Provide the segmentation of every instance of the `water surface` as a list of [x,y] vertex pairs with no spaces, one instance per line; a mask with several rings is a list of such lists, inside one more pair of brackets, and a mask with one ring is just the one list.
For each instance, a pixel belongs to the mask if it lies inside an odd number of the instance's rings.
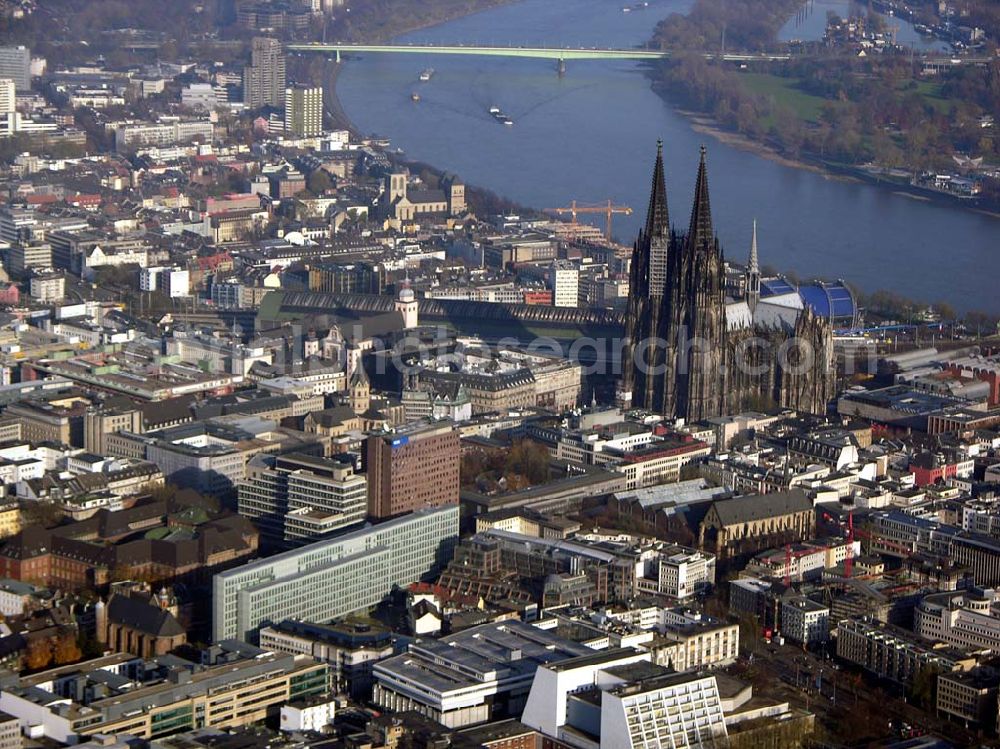
[[[664,139],[670,208],[674,223],[687,225],[700,144],[707,143],[714,220],[727,257],[743,261],[748,251],[752,219],[757,218],[761,262],[806,277],[842,278],[866,290],[886,288],[922,301],[946,300],[959,309],[1000,310],[1000,297],[990,270],[1000,266],[1000,221],[945,204],[929,203],[866,184],[852,183],[781,165],[750,152],[727,146],[692,130],[691,124],[653,91],[640,63],[570,60],[565,77],[557,77],[552,61],[506,58],[371,54],[345,63],[337,88],[346,113],[361,130],[387,136],[411,158],[460,174],[464,180],[538,208],[565,206],[572,200],[597,202],[609,199],[635,208],[633,216],[615,216],[615,235],[630,244],[644,218],[656,140]],[[659,18],[689,9],[690,0],[652,0],[646,9],[623,13],[617,0],[525,0],[401,37],[416,43],[621,46],[643,45]],[[495,104],[516,120],[512,128],[497,123],[487,112]],[[418,82],[418,73],[428,66],[437,71],[430,82]],[[420,103],[410,101],[412,92],[420,92]]]

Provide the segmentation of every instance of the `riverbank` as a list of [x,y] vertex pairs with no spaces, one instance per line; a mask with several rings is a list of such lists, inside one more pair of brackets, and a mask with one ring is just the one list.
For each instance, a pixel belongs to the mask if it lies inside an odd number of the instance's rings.
[[796,159],[788,157],[772,146],[723,125],[709,115],[676,106],[664,90],[654,82],[652,88],[663,101],[687,120],[694,132],[706,135],[718,142],[789,168],[812,172],[827,179],[850,183],[867,184],[886,190],[891,193],[923,202],[939,204],[972,212],[1000,220],[1000,211],[979,201],[965,199],[943,192],[938,192],[878,178],[868,174],[859,166],[837,165],[823,161],[804,158]]
[[804,161],[789,158],[765,143],[754,140],[743,134],[727,128],[710,116],[672,105],[668,97],[654,85],[654,91],[679,114],[686,118],[695,132],[707,135],[721,143],[753,154],[784,166],[824,174],[824,170],[818,166]]
[[[489,10],[518,1],[519,0],[472,0],[477,6],[471,9],[465,8],[459,11],[446,11],[442,17],[402,24],[397,27],[383,27],[378,34],[366,34],[362,31],[358,38],[351,39],[357,43],[375,43],[388,42],[403,35],[435,27],[460,18],[470,17]],[[397,14],[389,13],[390,17],[398,18]]]
[[323,92],[323,100],[333,129],[347,130],[353,140],[359,140],[363,137],[346,113],[337,94],[337,82],[344,62],[327,63],[322,82]]

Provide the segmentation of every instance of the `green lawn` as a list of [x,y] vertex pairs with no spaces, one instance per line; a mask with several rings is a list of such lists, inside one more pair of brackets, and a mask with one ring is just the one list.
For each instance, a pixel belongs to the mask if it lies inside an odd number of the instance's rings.
[[[928,104],[937,110],[942,113],[948,113],[955,102],[954,100],[942,97],[941,92],[942,84],[935,81],[921,80],[916,83],[916,90],[925,100]],[[901,90],[905,91],[905,85]]]
[[773,96],[779,108],[784,108],[793,111],[800,119],[810,122],[818,122],[823,107],[826,102],[823,98],[805,92],[798,88],[795,79],[760,73],[741,73],[740,78],[748,89],[755,93],[768,96]]

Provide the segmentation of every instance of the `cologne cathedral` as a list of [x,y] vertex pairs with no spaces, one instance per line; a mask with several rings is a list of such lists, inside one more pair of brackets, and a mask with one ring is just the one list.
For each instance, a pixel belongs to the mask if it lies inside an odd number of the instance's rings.
[[778,406],[822,415],[834,394],[835,380],[832,358],[832,328],[828,320],[819,316],[795,294],[761,298],[761,275],[757,255],[756,228],[737,299],[727,295],[727,276],[723,253],[712,225],[705,148],[702,149],[689,225],[686,234],[670,224],[661,142],[655,164],[647,220],[634,246],[630,274],[630,288],[619,404],[693,422],[710,417]]

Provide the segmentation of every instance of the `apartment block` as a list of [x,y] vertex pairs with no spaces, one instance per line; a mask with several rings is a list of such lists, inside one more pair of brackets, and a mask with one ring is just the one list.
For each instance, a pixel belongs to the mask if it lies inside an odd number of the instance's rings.
[[286,86],[286,66],[282,45],[278,40],[264,37],[255,37],[252,42],[251,64],[245,68],[243,77],[244,101],[248,109],[257,109],[264,106],[281,107],[284,103],[284,97]]
[[293,86],[285,89],[285,135],[293,137],[312,137],[323,134],[323,104],[322,87]]
[[839,622],[836,635],[838,657],[860,666],[880,677],[903,683],[909,682],[916,673],[923,668],[934,667],[943,672],[970,670],[975,664],[975,659],[956,649],[925,640],[901,628],[866,619],[849,619]]

